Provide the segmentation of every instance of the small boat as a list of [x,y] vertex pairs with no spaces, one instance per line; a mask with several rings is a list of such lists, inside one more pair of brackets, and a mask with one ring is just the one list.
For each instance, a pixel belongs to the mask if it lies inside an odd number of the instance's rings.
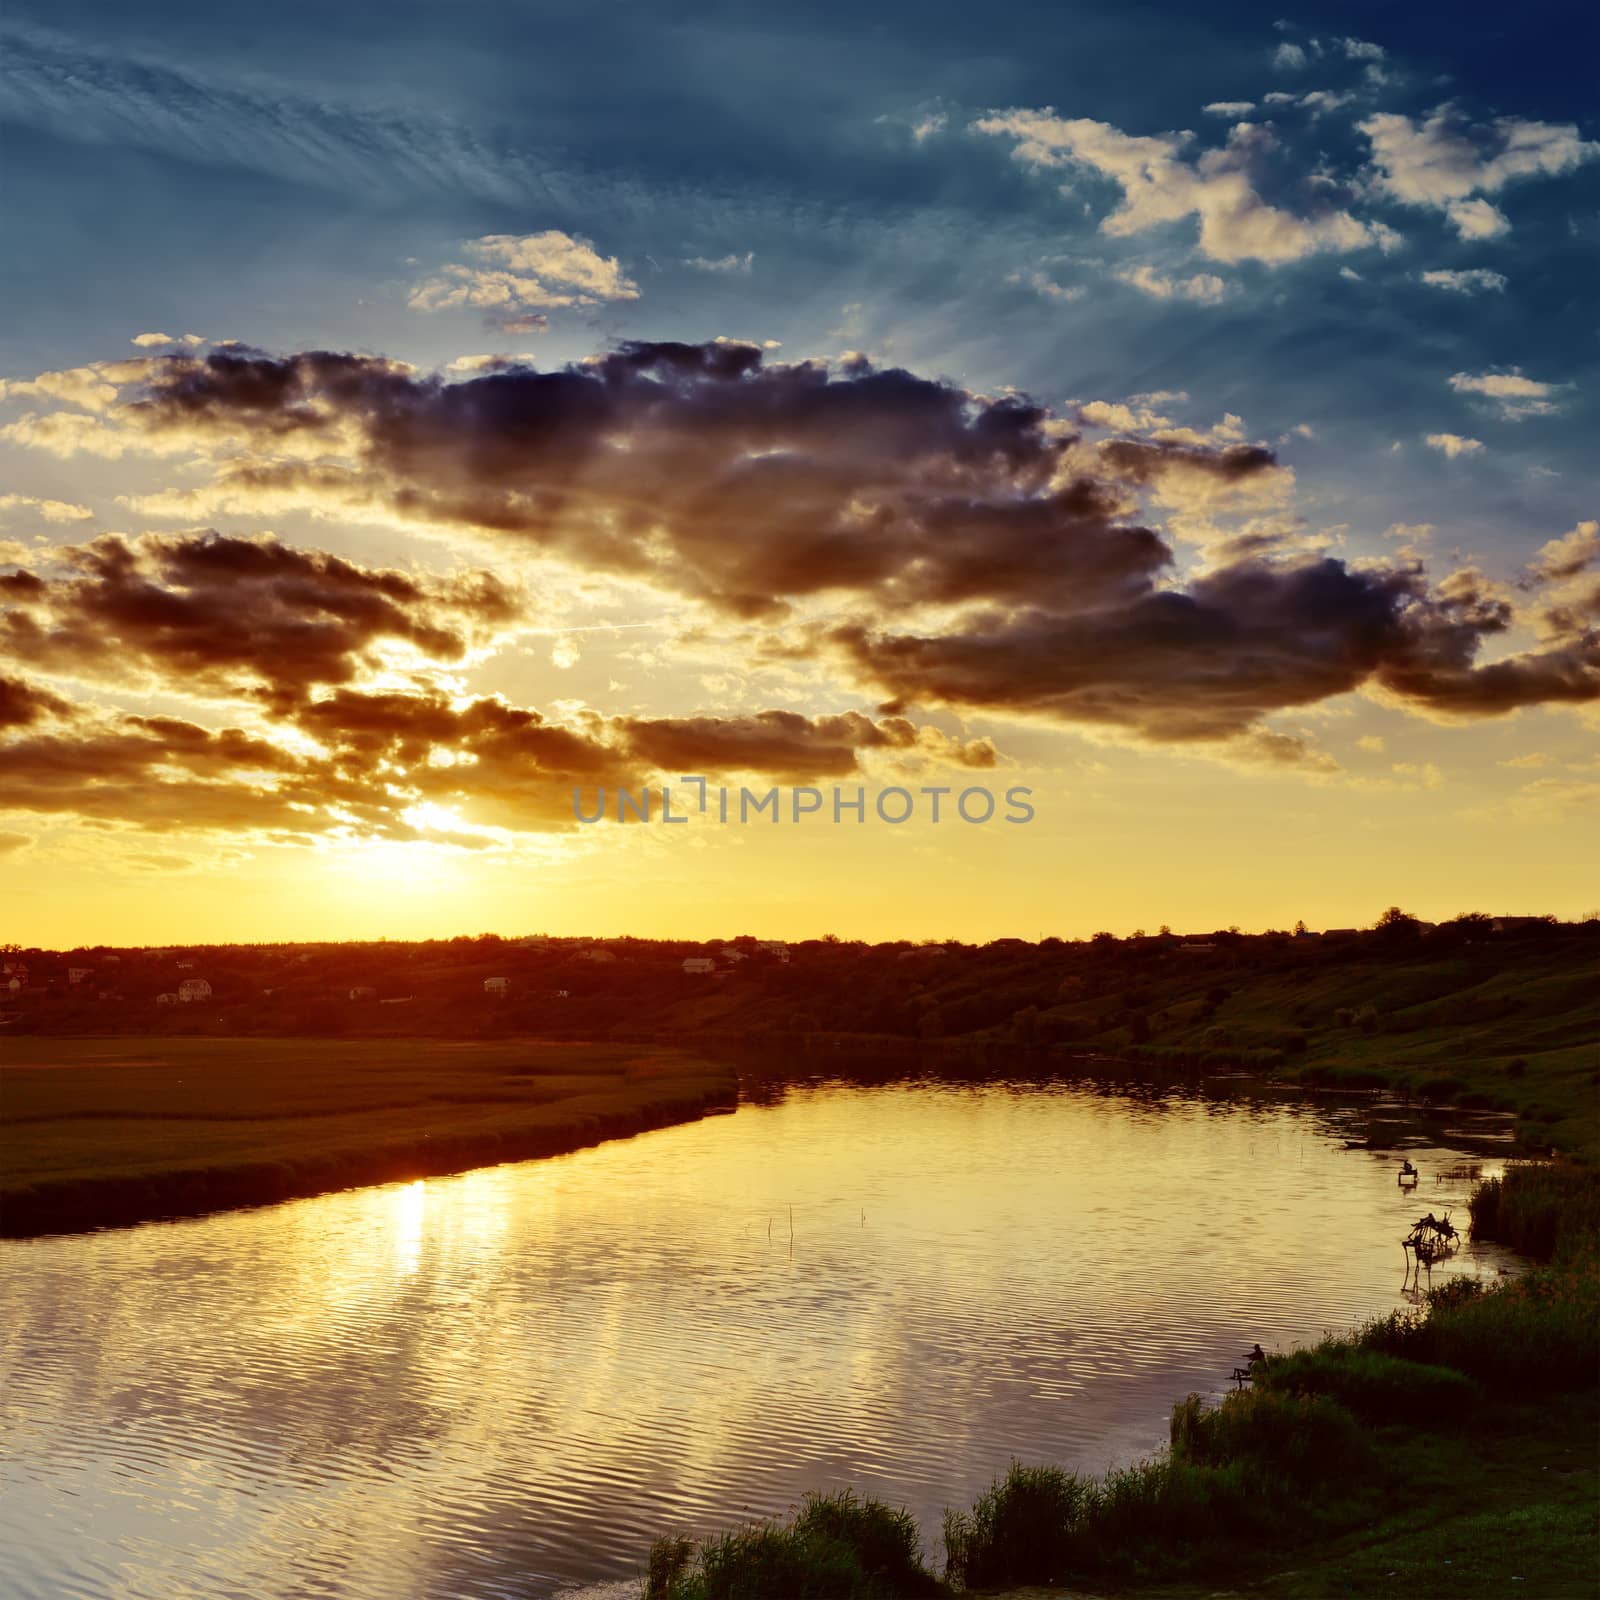
[[1415,1186],[1419,1180],[1419,1170],[1406,1158],[1400,1168],[1397,1181],[1401,1187]]

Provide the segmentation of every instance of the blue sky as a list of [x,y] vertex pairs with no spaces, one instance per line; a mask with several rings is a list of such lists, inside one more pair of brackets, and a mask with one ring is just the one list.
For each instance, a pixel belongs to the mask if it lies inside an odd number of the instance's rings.
[[[1394,522],[1448,524],[1472,550],[1572,525],[1593,487],[1579,451],[1594,429],[1595,263],[1600,257],[1600,161],[1506,184],[1492,199],[1510,225],[1497,239],[1463,240],[1442,213],[1377,195],[1352,207],[1402,236],[1394,250],[1321,251],[1280,265],[1206,260],[1190,217],[1121,239],[1100,231],[1117,189],[1092,169],[1034,173],[971,124],[993,109],[1048,107],[1138,136],[1193,129],[1193,151],[1219,146],[1235,118],[1203,107],[1249,100],[1283,145],[1274,176],[1295,183],[1319,168],[1358,185],[1372,153],[1357,124],[1378,112],[1417,117],[1447,105],[1482,136],[1494,118],[1590,127],[1574,8],[1342,8],[1284,19],[1265,9],[1011,7],[1003,25],[969,7],[805,7],[765,20],[740,7],[397,6],[153,7],[8,7],[5,295],[15,312],[0,358],[11,375],[102,357],[146,327],[283,348],[360,346],[425,361],[517,343],[485,338],[470,311],[427,319],[406,310],[407,285],[476,236],[564,229],[625,264],[640,297],[562,317],[530,348],[544,361],[582,354],[610,336],[778,338],[787,352],[830,353],[845,345],[984,388],[1014,384],[1050,402],[1179,389],[1209,418],[1232,410],[1263,437],[1306,423],[1317,435],[1292,452],[1306,485],[1340,496],[1338,520],[1370,538]],[[1450,375],[1516,369],[1563,392],[1558,414],[1515,424],[1447,389]],[[1178,283],[1209,272],[1227,285],[1218,304],[1156,299],[1114,275],[1141,266]],[[1498,273],[1505,286],[1467,291],[1426,286],[1422,272]],[[1442,460],[1420,442],[1428,432],[1480,439],[1474,460]],[[1351,97],[1328,111],[1265,101],[1267,95]],[[683,263],[737,259],[741,270],[710,272]],[[1035,278],[1080,296],[1067,301],[1029,287]]]

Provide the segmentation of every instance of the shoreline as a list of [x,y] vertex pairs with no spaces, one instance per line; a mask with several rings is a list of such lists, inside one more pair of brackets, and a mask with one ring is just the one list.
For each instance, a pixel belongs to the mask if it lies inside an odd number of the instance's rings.
[[[622,1109],[579,1103],[551,1106],[535,1125],[516,1121],[459,1133],[421,1134],[328,1153],[129,1173],[40,1180],[0,1188],[0,1240],[26,1240],[189,1219],[390,1183],[457,1175],[477,1169],[557,1156],[738,1108],[741,1076],[769,1077],[774,1063],[752,1064],[749,1043],[724,1040],[724,1064],[686,1058],[679,1077],[662,1082],[662,1094]],[[826,1072],[829,1066],[872,1060],[890,1076],[914,1066],[993,1071],[1024,1058],[1041,1069],[1108,1081],[1151,1074],[1189,1081],[1238,1077],[1308,1099],[1335,1094],[1355,1101],[1397,1094],[1410,1101],[1398,1082],[1352,1084],[1304,1079],[1248,1061],[1210,1062],[1141,1059],[1138,1055],[1056,1048],[1021,1050],[988,1040],[977,1049],[951,1041],[904,1041],[887,1036],[835,1034],[821,1040],[797,1036],[785,1042],[790,1066]],[[468,1049],[487,1041],[348,1037],[325,1040],[220,1035],[190,1035],[185,1044],[384,1046],[387,1054],[403,1042]],[[523,1041],[540,1050],[681,1050],[677,1039]],[[95,1034],[59,1039],[62,1044],[114,1044],[157,1053],[170,1042],[139,1035]],[[68,1076],[86,1069],[84,1064],[68,1061],[11,1067],[9,1071]],[[55,1119],[32,1115],[0,1117],[0,1134]],[[153,1113],[127,1112],[131,1124],[161,1119]],[[1519,1138],[1506,1156],[1527,1158]],[[67,1116],[86,1121],[97,1114],[78,1109]],[[685,1079],[695,1086],[676,1092]]]
[[[560,1098],[522,1103],[505,1098],[506,1115],[485,1114],[483,1090],[463,1085],[458,1102],[422,1097],[411,1104],[343,1107],[319,1114],[277,1107],[278,1117],[214,1113],[104,1112],[66,1106],[53,1114],[10,1111],[0,1127],[9,1144],[5,1187],[0,1190],[0,1240],[22,1241],[188,1219],[383,1184],[457,1175],[477,1169],[562,1155],[734,1109],[739,1091],[733,1070],[685,1056],[663,1072],[613,1074]],[[36,1131],[79,1141],[136,1127],[170,1135],[175,1128],[196,1143],[163,1168],[153,1154],[148,1168],[15,1177],[16,1154]],[[204,1130],[251,1128],[259,1123],[264,1147],[255,1154],[205,1163]],[[284,1146],[286,1124],[298,1139],[306,1129],[337,1119],[343,1122],[342,1144],[308,1152]],[[8,1101],[24,1073],[65,1085],[93,1067],[70,1063],[9,1068]],[[556,1068],[570,1065],[567,1056],[594,1046],[538,1044]],[[101,1066],[100,1072],[138,1072],[140,1067]],[[169,1063],[157,1068],[169,1074],[192,1069]],[[395,1114],[416,1124],[398,1129],[391,1124]],[[87,1148],[78,1159],[92,1167],[94,1153]],[[231,1074],[218,1072],[215,1079],[224,1086]]]
[[263,1163],[197,1174],[180,1171],[148,1177],[81,1180],[0,1193],[0,1240],[26,1241],[191,1219],[398,1182],[453,1176],[480,1169],[570,1154],[618,1139],[694,1121],[731,1110],[724,1095],[714,1091],[662,1100],[636,1113],[598,1113],[567,1129],[510,1134],[484,1139],[422,1139],[417,1143],[361,1152],[346,1158],[323,1162],[286,1177],[275,1165]]
[[1210,1400],[1197,1393],[1174,1402],[1167,1448],[1103,1475],[1017,1462],[968,1506],[945,1511],[941,1563],[909,1512],[846,1488],[810,1492],[787,1520],[748,1521],[705,1536],[663,1530],[650,1549],[641,1600],[723,1600],[757,1592],[776,1573],[796,1592],[850,1594],[864,1600],[1081,1600],[1111,1595],[1170,1600],[1242,1595],[1311,1600],[1346,1594],[1435,1596],[1435,1600],[1483,1600],[1514,1592],[1549,1600],[1589,1600],[1600,1550],[1593,1514],[1598,1409],[1600,1184],[1593,1169],[1560,1165],[1482,1182],[1471,1198],[1475,1234],[1530,1251],[1527,1275],[1485,1286],[1463,1279],[1430,1291],[1423,1304],[1263,1358],[1251,1384]]

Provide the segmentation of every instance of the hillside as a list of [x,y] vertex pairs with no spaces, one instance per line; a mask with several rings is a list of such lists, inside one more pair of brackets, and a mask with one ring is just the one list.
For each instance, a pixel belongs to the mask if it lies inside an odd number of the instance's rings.
[[[1212,933],[1199,935],[923,945],[809,941],[785,947],[743,937],[715,943],[484,937],[413,943],[191,947],[180,950],[11,951],[5,963],[22,974],[15,992],[0,991],[0,1037],[71,1035],[561,1038],[829,1051],[837,1046],[894,1056],[928,1049],[947,1059],[1024,1051],[1049,1056],[1111,1055],[1184,1069],[1246,1067],[1318,1085],[1390,1087],[1437,1101],[1518,1112],[1523,1143],[1596,1154],[1600,1064],[1600,925],[1522,919],[1498,932],[1489,918],[1468,917],[1431,929],[1398,916],[1376,930],[1318,935]],[[210,994],[192,1003],[170,998],[187,980],[202,979]],[[684,971],[685,959],[714,962],[712,971]]]

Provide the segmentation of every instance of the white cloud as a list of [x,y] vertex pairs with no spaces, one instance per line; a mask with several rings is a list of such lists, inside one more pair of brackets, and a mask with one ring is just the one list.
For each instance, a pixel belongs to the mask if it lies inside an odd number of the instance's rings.
[[1449,378],[1450,385],[1456,392],[1482,396],[1496,403],[1503,420],[1518,421],[1529,417],[1555,414],[1560,408],[1552,396],[1558,392],[1559,386],[1525,377],[1518,368],[1513,368],[1508,372],[1473,375],[1459,372]]
[[1280,70],[1294,71],[1303,69],[1307,63],[1306,51],[1298,45],[1286,41],[1278,45],[1273,57],[1273,64]]
[[1385,537],[1395,542],[1397,546],[1396,554],[1403,558],[1418,562],[1427,560],[1436,525],[1429,523],[1394,523],[1386,530]]
[[1419,122],[1401,114],[1381,113],[1358,124],[1370,141],[1377,184],[1385,193],[1407,204],[1446,212],[1463,238],[1491,238],[1510,228],[1504,216],[1481,196],[1495,194],[1514,180],[1561,175],[1600,153],[1600,145],[1582,140],[1575,126],[1501,117],[1489,129],[1467,130],[1449,107],[1441,107]]
[[942,131],[947,124],[948,119],[946,113],[934,113],[922,117],[913,124],[911,130],[913,139],[920,143]]
[[1152,397],[1134,397],[1132,403],[1099,401],[1086,402],[1077,408],[1077,419],[1084,425],[1127,433],[1146,432],[1171,425],[1170,419],[1154,410],[1149,401]]
[[131,343],[140,347],[151,347],[169,344],[173,342],[172,336],[159,332],[143,332],[133,337]]
[[1316,90],[1301,96],[1297,104],[1317,115],[1339,109],[1351,102],[1354,96],[1325,90]]
[[1475,268],[1462,270],[1444,269],[1424,270],[1419,277],[1425,285],[1467,295],[1490,292],[1503,292],[1508,281],[1503,274],[1487,269]]
[[483,265],[447,264],[439,274],[418,283],[408,299],[412,309],[429,311],[468,306],[516,314],[534,308],[559,309],[640,298],[638,286],[623,273],[616,257],[601,257],[590,242],[554,229],[530,236],[492,235],[466,242],[465,253]]
[[1205,105],[1202,109],[1206,114],[1230,118],[1242,117],[1256,108],[1253,101],[1216,101]]
[[15,511],[32,511],[51,524],[91,520],[93,513],[90,508],[73,503],[16,494],[2,494],[0,498],[0,516]]
[[446,364],[446,371],[471,374],[497,371],[524,363],[530,363],[537,359],[531,352],[515,354],[484,354],[466,355],[455,358]]
[[1008,281],[1027,285],[1043,298],[1063,303],[1075,301],[1082,298],[1086,292],[1083,285],[1064,285],[1057,283],[1041,271],[1036,270],[1026,274],[1020,272],[1011,274]]
[[1345,36],[1339,42],[1347,59],[1376,62],[1380,62],[1385,59],[1386,53],[1382,46],[1375,43]]
[[1153,297],[1161,299],[1181,298],[1205,304],[1216,304],[1226,296],[1227,286],[1224,280],[1213,274],[1199,274],[1181,279],[1162,276],[1150,265],[1144,264],[1119,271],[1116,275],[1123,282]]
[[747,251],[741,255],[732,253],[718,258],[708,258],[700,256],[685,259],[684,264],[693,269],[706,272],[723,274],[736,273],[748,274],[753,268],[753,252]]
[[1433,448],[1441,451],[1451,459],[1481,451],[1484,447],[1479,440],[1450,433],[1432,433],[1425,436],[1425,442]]
[[1461,238],[1473,241],[1482,241],[1498,237],[1510,231],[1510,222],[1498,208],[1481,198],[1449,202],[1446,212]]
[[1391,228],[1366,222],[1323,202],[1305,216],[1269,204],[1257,189],[1257,179],[1282,148],[1271,128],[1242,122],[1231,129],[1225,146],[1201,151],[1191,160],[1183,154],[1189,133],[1137,137],[1093,119],[1061,119],[1048,109],[993,112],[972,124],[975,131],[1014,139],[1013,159],[1037,169],[1085,166],[1112,178],[1123,190],[1123,204],[1103,220],[1100,231],[1113,236],[1126,236],[1196,216],[1202,254],[1219,261],[1258,260],[1272,265],[1297,260],[1320,250],[1347,251],[1374,246],[1391,249],[1401,241]]

